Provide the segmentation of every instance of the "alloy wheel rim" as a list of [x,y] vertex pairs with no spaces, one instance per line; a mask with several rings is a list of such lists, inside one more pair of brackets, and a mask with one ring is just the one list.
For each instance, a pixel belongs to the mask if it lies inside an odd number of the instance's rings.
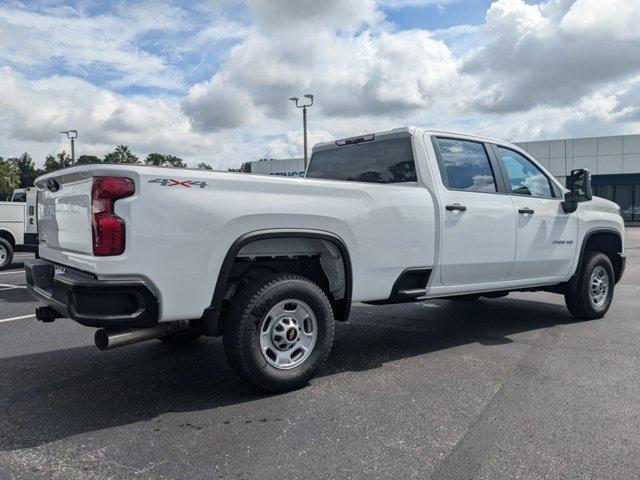
[[260,350],[265,360],[272,366],[278,369],[285,370],[295,368],[304,362],[312,352],[316,342],[318,331],[316,317],[312,310],[306,303],[296,299],[287,299],[276,304],[263,318],[260,324],[259,335]]
[[597,266],[591,273],[589,284],[589,293],[592,304],[596,307],[601,307],[606,301],[609,291],[609,277],[607,272],[603,266]]
[[0,245],[0,263],[2,263],[7,259],[8,253],[5,246]]

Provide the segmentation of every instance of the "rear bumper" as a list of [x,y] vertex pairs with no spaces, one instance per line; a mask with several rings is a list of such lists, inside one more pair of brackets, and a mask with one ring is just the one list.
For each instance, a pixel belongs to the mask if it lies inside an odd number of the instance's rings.
[[147,327],[157,324],[159,313],[157,298],[143,281],[112,281],[98,280],[94,276],[71,268],[59,266],[43,260],[31,260],[25,262],[27,287],[31,294],[66,318],[70,318],[85,326],[114,328]]

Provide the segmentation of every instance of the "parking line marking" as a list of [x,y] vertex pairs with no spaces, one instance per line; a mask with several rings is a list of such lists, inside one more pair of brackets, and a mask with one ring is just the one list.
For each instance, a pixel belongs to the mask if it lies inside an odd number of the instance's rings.
[[25,286],[17,285],[5,284],[0,283],[0,287],[11,288],[28,288]]
[[26,315],[8,318],[2,319],[0,319],[0,323],[2,323],[14,321],[21,320],[29,318],[35,317],[35,314],[28,314],[30,315]]
[[22,269],[16,269],[18,270],[13,270],[0,272],[0,275],[7,274],[12,274],[24,272],[24,270]]

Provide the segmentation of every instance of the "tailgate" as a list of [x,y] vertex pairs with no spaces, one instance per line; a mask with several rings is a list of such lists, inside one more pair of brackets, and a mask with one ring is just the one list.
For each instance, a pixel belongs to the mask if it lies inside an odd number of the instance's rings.
[[48,177],[38,192],[38,229],[40,244],[50,250],[67,251],[89,254],[93,253],[92,238],[91,213],[91,204],[92,176],[86,172],[77,172],[77,173]]

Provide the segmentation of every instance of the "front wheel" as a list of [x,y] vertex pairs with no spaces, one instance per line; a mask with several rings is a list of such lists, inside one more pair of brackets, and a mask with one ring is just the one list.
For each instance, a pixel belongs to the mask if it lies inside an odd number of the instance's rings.
[[305,277],[288,274],[274,274],[255,280],[245,287],[233,301],[229,312],[223,322],[223,342],[228,360],[240,377],[262,390],[273,392],[284,392],[302,387],[318,373],[328,357],[332,346],[334,333],[334,322],[331,304],[321,288]]
[[0,238],[0,270],[3,270],[7,268],[11,265],[13,258],[13,248],[10,242],[3,238]]
[[587,251],[580,270],[577,287],[573,292],[565,294],[565,302],[572,315],[579,319],[595,319],[602,318],[609,309],[613,296],[615,282],[613,268],[610,259],[603,253],[595,251]]

